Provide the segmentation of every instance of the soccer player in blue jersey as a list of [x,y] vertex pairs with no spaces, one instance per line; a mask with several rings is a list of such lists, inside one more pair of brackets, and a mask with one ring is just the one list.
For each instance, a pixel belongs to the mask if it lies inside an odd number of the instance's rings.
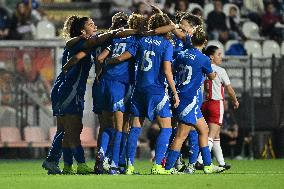
[[[129,108],[127,106],[129,101],[128,101],[132,92],[131,87],[131,77],[130,73],[134,73],[134,67],[131,71],[132,60],[127,60],[115,65],[107,65],[105,66],[101,75],[100,82],[103,87],[103,95],[100,100],[103,102],[103,113],[104,117],[106,117],[113,114],[115,131],[114,136],[112,143],[112,155],[111,166],[109,170],[109,174],[119,174],[118,163],[119,163],[120,149],[125,145],[120,145],[126,143],[128,129],[126,128],[123,133],[123,125],[127,125],[128,117],[126,113],[129,112]],[[134,44],[136,40],[134,36],[130,36],[126,37],[118,38],[113,38],[106,49],[102,51],[97,60],[102,63],[107,56],[116,57],[120,55],[130,48]],[[105,155],[106,149],[100,148],[98,156],[103,156],[99,159],[102,159]],[[123,26],[118,24],[113,23],[115,29],[123,27],[127,24],[127,19]],[[123,161],[122,164],[126,164]],[[121,149],[124,151],[126,149]]]
[[[117,64],[107,65],[104,70],[102,76],[102,82],[105,88],[104,98],[101,100],[105,103],[104,107],[104,111],[114,113],[115,133],[113,144],[113,149],[111,167],[109,171],[110,174],[117,174],[125,172],[126,160],[125,156],[126,150],[126,142],[128,130],[128,119],[130,100],[130,96],[132,93],[132,89],[134,82],[134,59],[128,59]],[[136,36],[127,36],[129,37],[115,38],[111,41],[110,46],[105,50],[102,53],[98,58],[101,63],[103,62],[106,57],[110,54],[112,58],[120,55],[126,51],[135,44],[136,40]],[[137,14],[133,14],[129,17],[128,24],[130,29],[144,30],[144,26],[146,20],[144,16]],[[157,32],[163,32],[163,28],[159,30],[152,30],[144,33],[148,35]],[[169,32],[174,26],[169,26]]]
[[210,151],[208,147],[208,127],[201,113],[198,100],[199,100],[198,96],[203,80],[203,74],[206,74],[210,79],[214,79],[216,76],[212,69],[209,58],[201,52],[206,44],[206,35],[202,27],[203,26],[198,26],[193,34],[191,38],[193,47],[179,53],[179,54],[175,60],[175,68],[177,71],[177,82],[176,84],[178,93],[180,97],[180,105],[176,108],[175,113],[179,121],[177,133],[169,151],[166,164],[165,169],[169,171],[168,173],[173,173],[174,171],[173,167],[176,161],[180,154],[180,150],[182,145],[184,141],[188,136],[191,126],[195,126],[199,133],[199,140],[200,150],[203,156],[204,164],[204,172],[208,174],[209,173],[220,172],[224,169],[213,165],[212,163]]
[[[57,131],[47,158],[42,165],[50,174],[60,174],[61,172],[58,163],[61,156],[62,145],[63,146],[64,166],[63,173],[68,174],[72,174],[76,173],[81,174],[86,174],[94,172],[85,163],[84,152],[81,145],[80,136],[82,129],[82,119],[84,100],[84,96],[86,88],[86,83],[91,65],[90,55],[89,55],[83,59],[76,65],[70,65],[66,66],[65,71],[61,72],[57,78],[51,93],[53,113],[57,118]],[[67,61],[67,59],[71,57],[83,48],[86,40],[78,36],[83,35],[88,38],[94,35],[96,31],[96,27],[91,19],[87,17],[70,16],[66,21],[64,25],[64,29],[66,37],[76,37],[78,38],[75,43],[71,41],[67,44],[63,54],[62,63],[62,67]],[[102,43],[112,35],[110,34],[106,34],[90,41],[89,45],[93,45]],[[75,172],[72,166],[73,162],[73,155],[78,163],[77,173]]]
[[[132,126],[129,133],[127,144],[127,156],[128,164],[126,174],[134,174],[134,161],[138,138],[140,134],[143,123],[146,117],[152,121],[156,119],[161,129],[156,145],[155,153],[156,155],[154,164],[151,170],[152,174],[167,174],[161,163],[166,151],[172,130],[171,125],[171,116],[169,99],[166,90],[166,80],[174,95],[174,106],[177,107],[179,103],[179,98],[176,91],[171,70],[171,64],[173,53],[173,46],[169,40],[168,40],[166,35],[155,36],[142,37],[138,39],[136,45],[131,48],[120,56],[108,61],[111,64],[122,61],[131,57],[135,57],[138,69],[137,72],[135,89],[132,100],[131,109],[132,116],[131,125]],[[165,15],[159,14],[155,14],[150,17],[148,25],[149,30],[153,30],[159,27],[170,24],[170,19]]]
[[[176,16],[176,21],[178,24],[179,28],[174,30],[173,32],[174,48],[174,59],[175,59],[179,52],[187,49],[192,47],[191,41],[191,37],[194,31],[197,26],[203,25],[203,24],[202,20],[198,17],[187,12],[178,12]],[[199,152],[198,143],[196,143],[198,140],[198,135],[197,131],[193,128],[192,128],[189,135],[189,140],[190,152],[195,155]],[[176,169],[180,171],[182,171],[186,168],[184,161],[182,160],[182,156],[180,156],[177,161],[175,165]],[[175,117],[173,117],[172,120],[173,131],[170,140],[170,144],[174,138],[176,134],[177,128],[177,121]],[[202,99],[202,95],[200,90],[200,96]],[[202,102],[201,100],[200,105],[201,107]]]

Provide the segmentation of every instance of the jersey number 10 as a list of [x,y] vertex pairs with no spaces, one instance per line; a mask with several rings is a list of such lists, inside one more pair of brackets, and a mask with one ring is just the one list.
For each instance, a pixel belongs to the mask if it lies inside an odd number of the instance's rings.
[[190,83],[191,78],[192,74],[192,67],[187,65],[184,65],[180,64],[179,67],[179,72],[178,77],[179,75],[179,81],[182,85],[186,85],[186,84]]

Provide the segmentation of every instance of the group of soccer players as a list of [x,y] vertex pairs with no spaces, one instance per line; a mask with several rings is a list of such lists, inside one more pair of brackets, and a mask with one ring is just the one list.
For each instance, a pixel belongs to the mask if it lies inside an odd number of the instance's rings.
[[[125,174],[130,175],[135,174],[134,165],[137,144],[145,118],[158,123],[160,127],[160,132],[156,142],[155,157],[151,173],[163,175],[194,172],[199,152],[205,174],[225,171],[227,167],[224,161],[220,161],[218,166],[212,165],[211,154],[213,139],[220,142],[219,132],[222,119],[221,103],[224,98],[223,94],[215,96],[209,92],[218,82],[219,88],[213,88],[220,94],[226,85],[229,95],[237,109],[238,102],[226,73],[222,68],[211,66],[210,58],[213,64],[220,64],[222,60],[219,47],[211,46],[206,49],[207,39],[202,20],[190,13],[179,13],[175,24],[156,7],[152,6],[156,12],[148,19],[138,13],[128,16],[120,11],[112,17],[112,25],[108,32],[96,35],[96,27],[91,18],[72,16],[67,19],[64,25],[64,33],[66,37],[71,38],[66,44],[62,59],[62,71],[57,78],[51,93],[51,97],[53,112],[57,119],[57,131],[47,158],[43,163],[43,168],[48,170],[48,174]],[[96,163],[94,169],[87,166],[85,162],[84,151],[81,145],[80,136],[83,127],[82,120],[87,79],[92,65],[92,56],[94,60],[96,75],[92,90],[93,102],[93,112],[99,115],[100,127]],[[189,138],[190,148],[189,164],[181,170],[174,167],[180,155],[180,150],[185,138]],[[206,78],[206,102],[219,101],[219,103],[209,104],[203,109],[209,119],[204,120],[201,110],[203,99],[201,88]],[[58,166],[62,153],[64,164],[63,170]],[[77,162],[77,169],[73,169],[73,157]],[[210,133],[206,121],[210,123]],[[219,158],[223,151],[219,149]],[[201,53],[205,48],[205,54]],[[216,115],[219,117],[216,123]],[[212,114],[210,108],[214,109]]]

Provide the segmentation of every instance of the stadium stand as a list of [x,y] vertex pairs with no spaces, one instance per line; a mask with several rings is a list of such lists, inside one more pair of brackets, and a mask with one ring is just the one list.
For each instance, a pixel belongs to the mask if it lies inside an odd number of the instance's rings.
[[54,24],[50,22],[47,20],[43,20],[39,22],[36,27],[36,39],[51,39],[55,38],[55,28]]
[[232,46],[231,45],[239,43],[239,41],[237,40],[228,40],[225,45],[225,51],[230,50],[228,49]]
[[0,147],[17,148],[21,148],[28,147],[28,143],[22,140],[21,137],[19,128],[15,127],[1,127],[0,130]]
[[260,43],[256,41],[252,40],[249,40],[245,42],[244,46],[246,50],[248,55],[252,54],[254,58],[255,57],[262,57],[262,49]]
[[208,14],[215,9],[214,8],[214,7],[212,3],[208,3],[210,4],[206,4],[204,7],[204,18],[207,19]]
[[272,57],[273,54],[277,57],[279,58],[281,55],[280,51],[280,47],[276,41],[272,40],[265,40],[263,43],[262,48],[264,57]]
[[41,127],[31,126],[24,128],[24,140],[29,143],[29,146],[32,147],[49,147],[51,144],[51,142],[47,140]]
[[253,39],[257,40],[262,38],[260,36],[259,33],[259,27],[256,23],[249,21],[248,21],[244,23],[242,27],[242,31],[246,38],[247,37],[249,39]]

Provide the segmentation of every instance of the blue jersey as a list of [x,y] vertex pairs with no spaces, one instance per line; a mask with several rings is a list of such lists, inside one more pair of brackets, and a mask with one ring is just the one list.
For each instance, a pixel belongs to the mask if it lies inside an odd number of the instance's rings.
[[209,58],[197,49],[195,48],[191,48],[184,51],[181,51],[178,55],[174,62],[175,62],[175,70],[177,70],[176,77],[177,78],[176,85],[177,90],[182,96],[186,97],[191,98],[196,95],[197,91],[201,86],[204,80],[204,74],[208,74],[213,72]]
[[136,89],[151,93],[161,93],[161,89],[164,93],[165,85],[165,75],[163,69],[163,61],[172,61],[173,51],[173,46],[168,39],[162,36],[149,36],[147,37],[143,37],[138,40],[137,41],[136,45],[129,49],[129,53],[135,56],[136,62],[138,67],[137,71],[136,80]]
[[[130,79],[133,78],[132,73],[134,68],[132,69],[133,64],[131,59],[118,63],[120,64],[111,65],[107,65],[104,69],[103,78],[110,80],[114,80],[126,83],[129,83]],[[116,57],[120,55],[126,51],[134,45],[137,39],[133,36],[127,36],[129,37],[121,38],[114,38],[111,42],[109,46],[107,48],[111,53],[111,57]]]
[[191,42],[191,38],[189,34],[186,34],[186,40],[184,44],[183,41],[175,36],[176,35],[173,35],[174,47],[174,51],[173,55],[175,55],[172,57],[176,58],[179,52],[187,49],[188,48],[192,47]]
[[[62,100],[66,101],[66,103],[71,100],[77,95],[80,96],[81,100],[83,100],[85,94],[86,88],[86,84],[90,69],[92,65],[91,62],[91,56],[89,53],[87,56],[82,59],[76,64],[71,67],[65,75],[64,80],[61,84],[58,90],[61,95]],[[68,58],[70,59],[70,58],[78,53],[78,52],[82,50],[82,47],[85,42],[85,40],[80,40],[75,46],[70,49],[69,50]],[[62,64],[64,63],[63,61]]]

